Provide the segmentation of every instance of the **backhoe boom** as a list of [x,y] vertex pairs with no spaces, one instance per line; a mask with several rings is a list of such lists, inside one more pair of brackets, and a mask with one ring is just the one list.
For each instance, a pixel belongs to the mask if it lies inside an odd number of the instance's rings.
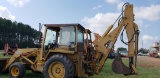
[[[95,38],[94,42],[95,48],[98,52],[103,54],[102,57],[102,58],[99,63],[97,69],[96,73],[98,74],[101,70],[104,64],[107,59],[108,55],[110,52],[112,48],[117,40],[118,37],[122,30],[126,29],[127,36],[128,40],[128,56],[130,60],[130,66],[132,70],[133,68],[134,73],[137,74],[135,67],[135,65],[133,63],[133,58],[135,54],[137,54],[138,49],[137,45],[138,47],[138,26],[132,21],[134,21],[133,6],[134,5],[129,4],[128,3],[125,7],[124,11],[122,13],[122,17],[120,22],[119,23],[118,27],[116,27],[112,32],[111,30],[113,27],[113,25],[109,26],[109,27],[103,35],[101,36],[96,33],[95,34],[94,32]],[[129,73],[120,73],[123,74],[131,74],[131,72],[127,72]],[[134,66],[134,67],[132,66],[133,64]],[[136,43],[133,42],[135,41]]]

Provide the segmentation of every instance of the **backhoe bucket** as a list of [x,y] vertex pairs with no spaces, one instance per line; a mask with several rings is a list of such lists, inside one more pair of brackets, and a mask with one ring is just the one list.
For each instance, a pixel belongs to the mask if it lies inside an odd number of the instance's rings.
[[117,52],[116,56],[112,63],[112,69],[115,73],[119,74],[123,74],[127,75],[132,73],[132,70],[126,66],[124,64],[122,61],[122,60],[121,56],[119,52]]

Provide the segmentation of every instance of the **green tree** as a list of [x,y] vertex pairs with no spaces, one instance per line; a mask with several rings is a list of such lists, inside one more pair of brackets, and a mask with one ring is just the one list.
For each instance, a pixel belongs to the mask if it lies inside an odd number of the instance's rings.
[[117,47],[117,51],[127,51],[127,48],[119,47],[118,49]]
[[41,33],[30,26],[26,24],[24,24],[21,22],[18,23],[17,21],[12,22],[11,20],[6,20],[8,19],[2,18],[0,16],[0,49],[3,49],[4,48],[4,44],[7,42],[10,44],[17,43],[19,48],[34,47],[36,47],[37,44],[33,43],[39,39],[39,33]]
[[142,48],[141,47],[138,51],[138,52],[147,53],[148,53],[148,49]]

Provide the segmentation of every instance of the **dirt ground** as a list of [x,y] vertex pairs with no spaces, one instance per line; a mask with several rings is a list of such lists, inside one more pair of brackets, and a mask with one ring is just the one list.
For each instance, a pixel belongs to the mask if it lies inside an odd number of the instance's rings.
[[148,67],[146,68],[151,67],[160,67],[160,58],[156,58],[147,56],[138,56],[137,65],[137,66],[144,67]]

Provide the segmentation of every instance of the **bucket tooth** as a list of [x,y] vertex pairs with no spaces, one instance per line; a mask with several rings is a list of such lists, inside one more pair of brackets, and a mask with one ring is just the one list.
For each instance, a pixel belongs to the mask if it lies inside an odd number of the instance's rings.
[[122,59],[121,56],[119,52],[118,53],[117,51],[116,56],[112,63],[112,69],[115,73],[119,74],[123,74],[128,75],[132,73],[132,71],[129,67],[125,66],[123,62],[122,63]]

